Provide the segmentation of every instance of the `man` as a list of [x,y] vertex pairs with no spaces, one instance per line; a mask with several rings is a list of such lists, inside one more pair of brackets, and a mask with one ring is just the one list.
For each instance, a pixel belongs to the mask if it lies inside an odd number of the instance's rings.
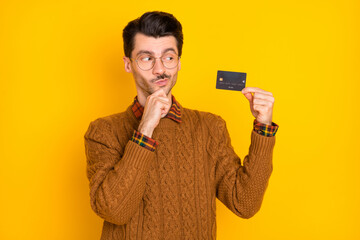
[[126,111],[93,120],[84,136],[87,161],[87,176],[90,182],[90,193],[91,207],[104,221],[101,239],[216,239],[216,197],[238,216],[248,218],[254,215],[260,208],[272,169],[272,153],[275,142],[275,134],[278,127],[272,120],[272,115],[274,99],[272,94],[258,88],[245,88],[242,92],[249,101],[252,114],[255,118],[249,151],[242,164],[232,147],[225,122],[222,118],[214,114],[183,108],[171,93],[177,79],[177,74],[181,67],[180,58],[182,51],[183,37],[181,24],[170,14],[162,12],[147,12],[139,18],[128,23],[123,32],[125,57],[124,56],[125,70],[133,75],[136,85],[137,95]]

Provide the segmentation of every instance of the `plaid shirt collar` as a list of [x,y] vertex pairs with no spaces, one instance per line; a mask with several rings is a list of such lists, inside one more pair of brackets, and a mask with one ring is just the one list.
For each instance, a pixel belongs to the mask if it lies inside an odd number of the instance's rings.
[[[172,96],[172,105],[168,113],[168,114],[164,117],[169,118],[179,123],[181,122],[181,117],[180,106],[173,95]],[[137,95],[134,99],[134,102],[132,106],[132,110],[135,116],[138,120],[141,120],[144,110],[144,107],[141,106],[138,100]]]

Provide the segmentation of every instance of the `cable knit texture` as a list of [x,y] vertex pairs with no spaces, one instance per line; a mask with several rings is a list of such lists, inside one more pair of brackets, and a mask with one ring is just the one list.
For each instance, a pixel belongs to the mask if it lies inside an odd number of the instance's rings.
[[216,197],[234,213],[243,218],[248,218],[254,215],[260,208],[272,169],[272,154],[276,137],[264,137],[252,130],[249,152],[242,163],[232,147],[225,122],[221,117],[213,114],[184,108],[180,105],[183,121],[179,123],[167,118],[161,119],[152,136],[159,144],[154,152],[138,145],[130,140],[134,130],[138,128],[139,122],[135,117],[130,105],[126,111],[97,119],[91,122],[85,134],[85,149],[87,161],[87,176],[89,180],[91,206],[94,212],[104,220],[101,240],[136,239],[152,240],[179,239],[216,239]]

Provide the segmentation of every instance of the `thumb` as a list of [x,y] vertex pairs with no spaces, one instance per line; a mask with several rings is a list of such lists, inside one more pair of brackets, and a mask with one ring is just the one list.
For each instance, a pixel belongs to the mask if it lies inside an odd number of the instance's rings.
[[248,99],[248,100],[250,104],[250,108],[252,113],[254,114],[253,104],[253,100],[254,98],[251,92],[248,92],[243,95]]
[[248,100],[251,104],[253,100],[253,95],[249,92],[247,93],[244,94],[244,95]]

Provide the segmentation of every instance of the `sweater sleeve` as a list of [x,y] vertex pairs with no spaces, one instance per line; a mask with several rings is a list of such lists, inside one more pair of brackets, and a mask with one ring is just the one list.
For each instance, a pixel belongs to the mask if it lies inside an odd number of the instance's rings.
[[219,117],[218,126],[215,131],[217,133],[212,135],[215,146],[213,146],[216,150],[216,165],[215,169],[216,187],[216,193],[219,200],[223,203],[233,212],[237,215],[243,218],[250,218],[258,212],[261,206],[264,194],[267,187],[270,176],[272,172],[272,154],[275,141],[275,136],[271,137],[262,136],[253,130],[251,133],[251,143],[248,154],[244,157],[243,165],[231,145],[230,137],[224,120]]
[[119,150],[120,146],[117,138],[114,134],[110,123],[104,119],[100,118],[91,122],[84,136],[86,159],[87,157],[87,176],[89,180],[91,206],[95,213],[107,221],[119,225],[126,224],[136,212],[144,193],[146,184],[147,174],[151,162],[154,156],[154,153],[130,140],[126,143],[123,151]]

